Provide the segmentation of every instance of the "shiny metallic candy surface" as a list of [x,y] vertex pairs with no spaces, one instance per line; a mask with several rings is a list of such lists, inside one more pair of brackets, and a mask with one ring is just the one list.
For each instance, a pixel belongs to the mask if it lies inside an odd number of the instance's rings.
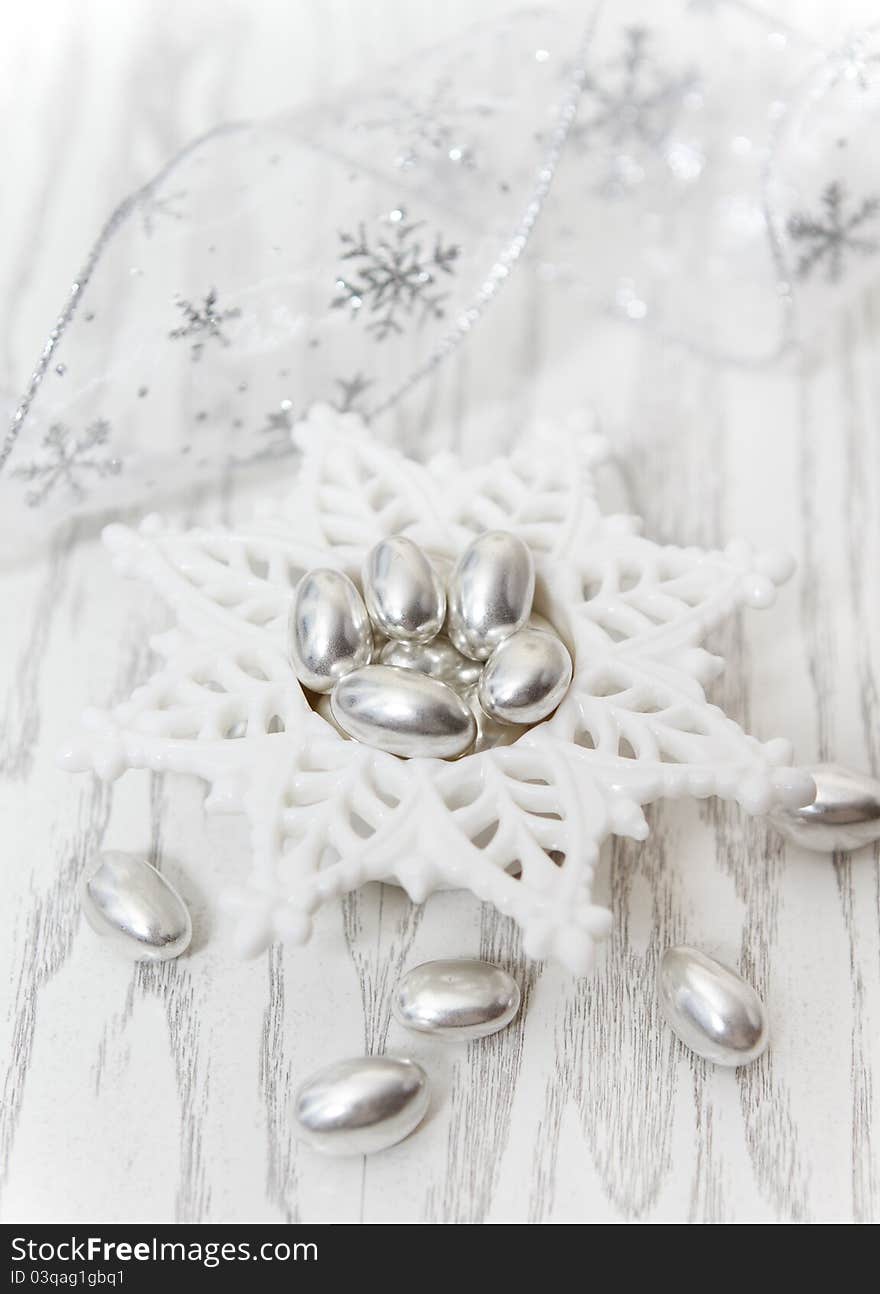
[[431,961],[411,969],[399,983],[393,1002],[395,1019],[409,1029],[451,1041],[463,1041],[484,1037],[499,1031],[512,1021],[520,1007],[520,990],[515,980],[501,968],[484,961],[469,959]]
[[473,687],[462,693],[469,705],[476,721],[476,736],[470,753],[476,754],[500,746],[511,745],[528,730],[528,726],[500,722],[485,713],[480,703],[477,687]]
[[426,643],[414,643],[392,640],[385,644],[379,655],[380,662],[392,666],[413,669],[437,679],[462,692],[476,685],[482,671],[482,664],[462,655],[447,638],[439,636]]
[[410,1060],[384,1056],[369,1056],[336,1062],[315,1074],[301,1086],[295,1098],[295,1116],[302,1138],[314,1148],[328,1155],[368,1155],[392,1146],[406,1137],[418,1126],[428,1109],[430,1094],[427,1076],[420,1066]]
[[659,1004],[667,1022],[682,1042],[702,1058],[721,1066],[738,1066],[747,1064],[758,1058],[766,1048],[769,1036],[765,1009],[755,990],[736,973],[697,949],[686,946],[668,948],[662,955],[658,984]]
[[354,739],[404,758],[424,757],[455,758],[469,749],[476,735],[476,722],[467,703],[452,689],[438,680],[413,670],[372,664],[348,674],[337,683],[331,697],[332,714],[338,725]]
[[424,552],[411,539],[398,535],[382,540],[371,549],[363,565],[362,580],[365,604],[370,618],[377,629],[388,638],[424,644],[435,637],[442,627],[446,612],[446,596],[444,586]]
[[372,632],[364,603],[354,583],[343,573],[326,568],[318,568],[303,576],[295,591],[289,622],[289,651],[295,674],[304,686],[315,692],[329,692],[339,678],[370,661],[373,647]]
[[550,715],[557,707],[566,693],[572,678],[572,661],[568,650],[558,637],[540,630],[525,628],[505,640],[494,650],[483,671],[478,690],[480,704],[487,715],[501,723],[527,725],[537,723]]
[[531,614],[535,583],[534,564],[530,550],[516,535],[495,529],[478,536],[464,551],[449,577],[447,631],[452,642],[462,654],[477,660],[486,660],[498,644],[521,628]]
[[880,781],[865,773],[850,769],[840,764],[826,763],[808,767],[803,770],[814,778],[816,795],[812,803],[802,808],[776,811],[770,817],[770,821],[782,834],[803,848],[819,852],[852,851],[880,839]]
[[[362,568],[363,597],[348,576],[330,569],[316,569],[301,579],[295,594],[290,617],[290,654],[298,679],[313,695],[311,705],[341,735],[403,758],[434,757],[453,759],[509,744],[556,708],[571,680],[572,668],[569,653],[550,625],[533,614],[534,566],[529,548],[514,534],[496,529],[476,537],[451,569],[447,558],[431,560],[408,536],[394,535],[381,540],[369,551]],[[447,600],[441,568],[450,588]]]
[[192,929],[190,915],[183,901],[167,880],[142,857],[112,851],[101,854],[81,882],[81,906],[89,925],[100,935],[105,937],[126,956],[134,960],[165,961],[175,958],[185,951],[191,940]]

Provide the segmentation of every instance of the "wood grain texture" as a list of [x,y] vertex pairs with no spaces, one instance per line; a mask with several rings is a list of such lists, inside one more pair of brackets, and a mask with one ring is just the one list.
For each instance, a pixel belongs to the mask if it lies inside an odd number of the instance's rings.
[[[876,850],[833,859],[801,853],[732,808],[710,801],[655,805],[647,844],[617,841],[604,852],[596,892],[613,910],[615,927],[596,976],[586,981],[523,960],[516,928],[463,894],[440,894],[416,909],[394,888],[371,886],[322,912],[312,944],[241,965],[227,956],[213,895],[241,870],[247,839],[235,819],[204,820],[200,787],[182,778],[131,774],[112,787],[58,772],[53,755],[84,705],[120,699],[151,671],[146,636],[168,622],[160,605],[117,578],[93,537],[62,533],[37,565],[2,572],[0,811],[4,825],[0,1141],[0,1216],[3,1220],[572,1222],[880,1220],[880,867]],[[880,300],[867,296],[836,323],[819,360],[769,374],[717,370],[634,329],[597,329],[586,347],[574,306],[528,285],[512,286],[501,318],[389,417],[386,429],[417,452],[443,445],[465,449],[482,419],[503,445],[531,420],[595,404],[650,535],[671,542],[716,544],[733,533],[796,553],[800,570],[773,610],[732,621],[715,638],[729,665],[713,697],[759,736],[791,735],[801,762],[830,756],[880,773],[880,619],[875,586],[880,560]],[[225,6],[129,4],[105,30],[106,5],[87,0],[74,23],[60,6],[41,0],[9,41],[29,50],[30,77],[16,82],[18,112],[27,93],[47,149],[12,154],[21,179],[0,265],[10,321],[4,386],[21,386],[68,274],[117,192],[217,118],[262,112],[333,87],[424,42],[426,9],[402,3],[267,5],[257,24],[243,1]],[[373,1160],[326,1161],[296,1144],[290,1114],[294,1088],[311,1070],[341,1055],[388,1049],[415,1057],[432,1073],[433,1107],[417,1136]],[[653,985],[662,948],[686,939],[741,967],[769,1003],[773,1044],[759,1063],[739,1073],[712,1069],[685,1052],[659,1021]],[[141,849],[180,889],[194,913],[195,939],[189,955],[164,967],[131,967],[116,959],[80,922],[75,882],[98,847]],[[523,1013],[504,1034],[460,1048],[405,1034],[389,1016],[390,990],[403,969],[424,959],[479,954],[510,968],[523,987]],[[222,497],[193,502],[192,517],[232,519],[249,508],[233,481]],[[467,22],[465,3],[431,11],[437,39]],[[100,108],[123,84],[133,87],[117,115]],[[33,32],[51,23],[56,37],[36,52]],[[82,188],[82,171],[104,177]]]

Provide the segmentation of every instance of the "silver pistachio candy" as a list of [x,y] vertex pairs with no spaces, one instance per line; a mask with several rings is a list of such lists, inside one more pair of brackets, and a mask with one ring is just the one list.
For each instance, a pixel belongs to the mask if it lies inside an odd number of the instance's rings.
[[520,538],[506,531],[494,530],[482,534],[471,542],[459,559],[449,579],[448,596],[447,634],[460,652],[473,659],[486,660],[499,643],[523,627],[531,613],[535,582],[534,564],[531,552]]
[[802,770],[813,778],[816,788],[815,798],[809,805],[796,809],[780,809],[771,814],[769,819],[779,832],[803,848],[820,852],[851,851],[880,839],[880,781],[869,775],[835,763],[822,763]]
[[738,1066],[747,1064],[758,1058],[766,1048],[769,1035],[765,1009],[755,990],[736,973],[697,949],[683,945],[666,949],[662,956],[658,984],[659,1003],[667,1022],[683,1043],[703,1058],[721,1066]]
[[444,586],[424,552],[406,536],[399,535],[381,540],[369,552],[364,562],[362,576],[364,598],[370,618],[378,630],[387,638],[422,643],[434,638],[442,627],[446,612],[446,598]]
[[506,1027],[516,1015],[520,1004],[520,990],[515,980],[500,967],[476,959],[451,959],[433,961],[416,966],[405,975],[398,985],[393,1002],[393,1011],[396,1019],[407,1028],[446,1040],[470,1040],[490,1035]]
[[385,665],[412,669],[435,678],[461,692],[476,685],[482,671],[482,664],[462,655],[447,638],[439,636],[426,643],[415,643],[391,640],[384,645],[379,655],[379,661]]
[[368,663],[372,655],[372,632],[364,603],[354,583],[344,573],[326,568],[317,568],[304,575],[297,586],[290,612],[289,631],[290,656],[296,676],[305,687],[320,693],[329,692],[341,676]]
[[332,714],[338,725],[354,739],[402,757],[456,758],[472,746],[476,733],[476,722],[468,705],[454,690],[438,680],[410,669],[373,664],[346,675],[337,683],[331,696]]
[[410,1134],[423,1119],[429,1104],[430,1094],[427,1076],[420,1066],[410,1060],[384,1056],[369,1056],[337,1062],[320,1071],[304,1083],[295,1097],[295,1117],[302,1137],[314,1148],[329,1155],[367,1155],[392,1146]]
[[100,855],[81,882],[82,910],[90,926],[99,934],[106,937],[127,956],[135,960],[168,961],[182,954],[190,943],[192,931],[190,914],[174,888],[154,867],[141,857],[115,851],[108,851]]
[[572,678],[572,662],[568,650],[557,636],[540,630],[525,628],[502,642],[493,652],[483,671],[478,688],[479,702],[488,716],[502,723],[527,725],[537,723],[550,715],[557,707],[566,693]]

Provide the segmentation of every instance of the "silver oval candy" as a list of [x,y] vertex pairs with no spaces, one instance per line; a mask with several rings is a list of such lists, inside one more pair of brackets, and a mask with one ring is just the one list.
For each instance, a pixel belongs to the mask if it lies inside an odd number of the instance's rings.
[[528,730],[528,725],[501,723],[487,715],[480,704],[477,687],[473,687],[463,694],[471,709],[476,722],[476,736],[470,753],[476,754],[500,746],[511,745]]
[[465,701],[446,684],[415,671],[375,664],[353,671],[338,682],[331,696],[331,710],[338,724],[352,737],[364,743],[406,758],[421,757],[454,758],[462,754],[472,745],[476,732],[475,719]]
[[452,959],[427,962],[412,969],[403,977],[395,993],[392,1009],[397,1020],[407,1028],[448,1040],[466,1040],[484,1037],[499,1031],[508,1025],[515,1016],[520,1007],[520,990],[515,980],[500,967],[476,959]]
[[815,780],[816,796],[811,804],[797,809],[780,809],[770,815],[770,821],[786,837],[802,847],[819,852],[851,851],[880,839],[880,781],[867,774],[833,763],[824,763],[803,769]]
[[482,669],[482,664],[462,655],[448,639],[439,636],[426,643],[414,643],[399,641],[389,641],[382,649],[379,656],[380,663],[401,668],[409,668],[438,679],[460,692],[472,687],[478,682]]
[[480,703],[486,714],[502,723],[534,724],[550,715],[564,697],[572,678],[572,662],[568,650],[558,637],[542,630],[527,628],[504,640],[491,655],[483,671],[478,690]]
[[182,954],[190,943],[192,931],[190,914],[177,892],[163,876],[143,858],[116,851],[104,852],[84,877],[81,886],[81,900],[83,912],[89,924],[98,934],[105,936],[134,960],[168,961]]
[[352,670],[369,663],[372,653],[372,634],[365,606],[356,586],[343,572],[325,568],[318,568],[304,575],[296,588],[290,614],[289,629],[290,654],[295,674],[303,685],[315,692],[329,692],[339,678]]
[[295,1116],[304,1139],[316,1149],[330,1155],[366,1155],[392,1146],[410,1134],[423,1119],[429,1104],[430,1094],[427,1076],[420,1066],[410,1060],[384,1056],[372,1056],[336,1062],[311,1077],[299,1090],[295,1099]]
[[465,550],[451,574],[448,590],[447,632],[454,645],[465,655],[475,660],[486,660],[499,643],[523,627],[531,613],[535,582],[534,565],[530,550],[518,537],[508,532],[496,530],[479,535]]
[[684,946],[665,949],[661,962],[658,985],[659,1002],[666,1020],[682,1042],[703,1058],[722,1066],[738,1066],[750,1063],[764,1052],[769,1038],[765,1009],[755,990],[736,973],[695,948]]
[[366,607],[373,624],[388,638],[420,643],[430,641],[442,627],[446,612],[446,598],[444,586],[424,552],[408,537],[397,535],[380,541],[369,552],[363,566],[363,588]]

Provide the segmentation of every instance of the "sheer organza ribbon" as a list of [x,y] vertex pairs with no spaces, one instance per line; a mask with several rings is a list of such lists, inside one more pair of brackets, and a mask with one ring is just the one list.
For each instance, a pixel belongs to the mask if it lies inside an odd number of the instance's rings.
[[509,315],[548,310],[572,325],[558,330],[589,365],[597,330],[625,325],[647,329],[718,364],[782,365],[797,348],[821,344],[822,327],[879,268],[880,174],[872,145],[880,104],[880,43],[873,28],[834,38],[782,24],[758,6],[674,6],[663,11],[628,1],[589,15],[545,8],[481,26],[334,100],[274,121],[223,125],[188,146],[112,212],[71,288],[23,396],[12,404],[0,461],[4,554],[13,560],[36,550],[54,521],[178,501],[235,473],[273,476],[292,451],[291,428],[314,401],[362,413],[391,435],[405,410],[407,447],[422,455],[413,392],[477,331],[492,330],[499,355],[484,387],[502,385]]

